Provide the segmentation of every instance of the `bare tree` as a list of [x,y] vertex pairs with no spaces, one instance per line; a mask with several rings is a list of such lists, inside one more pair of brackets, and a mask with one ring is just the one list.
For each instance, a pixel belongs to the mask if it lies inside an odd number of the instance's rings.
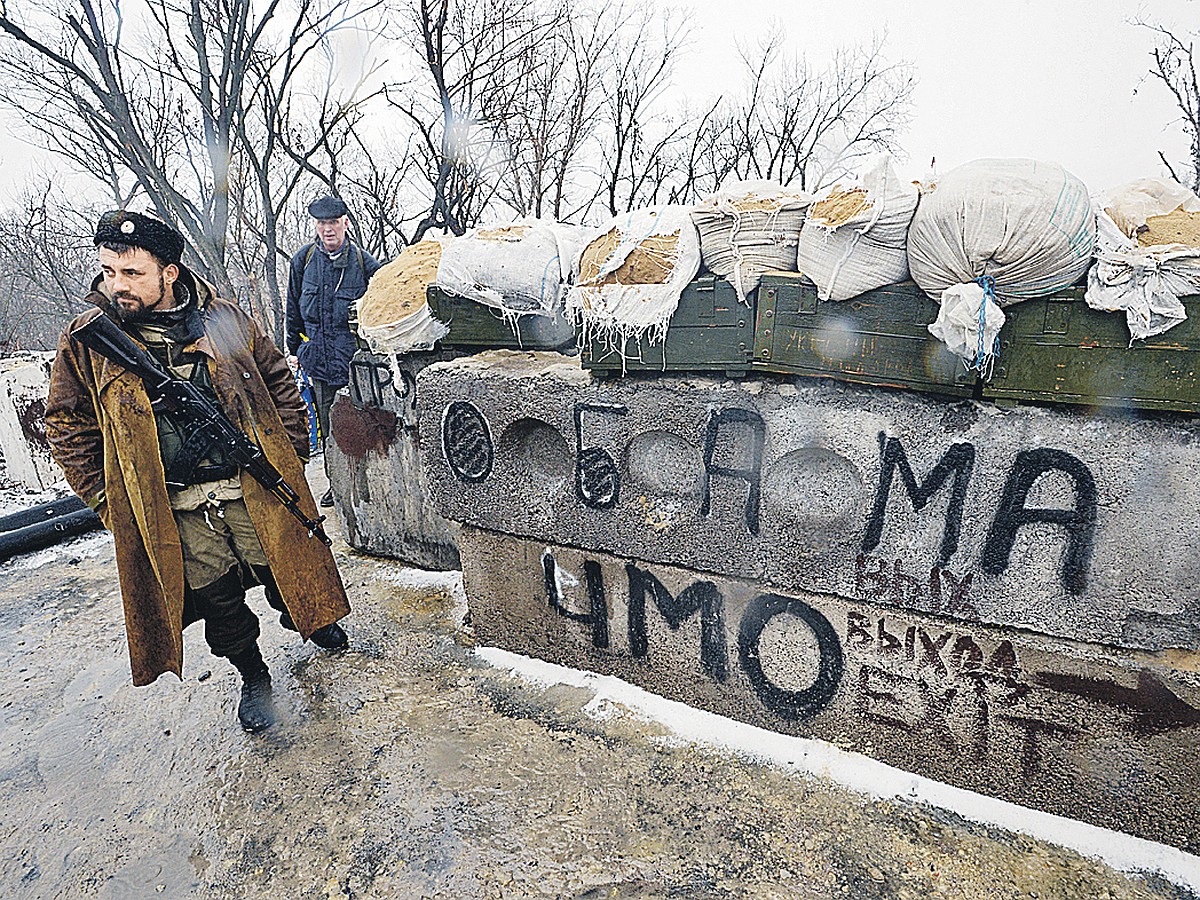
[[669,86],[673,65],[691,34],[676,9],[666,8],[660,14],[648,7],[629,13],[617,6],[622,19],[618,24],[610,67],[606,73],[606,95],[604,107],[605,144],[602,171],[604,201],[610,215],[642,205],[651,205],[671,199],[672,183],[678,177],[681,159],[675,146],[692,126],[685,111],[673,118],[657,109],[656,103]]
[[1180,123],[1189,142],[1189,158],[1182,173],[1178,173],[1166,155],[1160,149],[1159,156],[1172,178],[1195,191],[1200,192],[1200,81],[1197,76],[1194,33],[1188,32],[1178,33],[1160,24],[1138,19],[1137,24],[1156,33],[1156,43],[1151,52],[1152,64],[1148,74],[1164,85],[1173,97],[1180,114]]
[[455,4],[450,0],[415,0],[408,38],[419,55],[429,82],[388,86],[387,101],[409,121],[416,135],[415,149],[427,188],[428,209],[414,227],[413,240],[419,240],[429,229],[443,229],[459,235],[476,222],[484,209],[496,198],[499,180],[506,164],[505,146],[495,127],[512,113],[514,104],[525,101],[526,83],[539,69],[535,55],[545,41],[552,41],[562,22],[565,6],[538,7],[536,0],[477,0]]
[[596,176],[607,130],[606,115],[617,79],[613,74],[630,50],[639,44],[640,26],[648,25],[656,14],[649,7],[637,12],[620,2],[612,4],[562,6],[548,18],[556,28],[527,48],[520,95],[505,104],[488,104],[507,109],[506,116],[489,114],[484,117],[505,147],[505,164],[499,188],[501,198],[521,214],[572,220],[589,211],[604,187]]
[[[0,74],[10,85],[6,96],[48,147],[106,186],[115,203],[124,205],[141,195],[159,215],[177,224],[189,240],[192,264],[230,297],[242,279],[229,272],[228,241],[238,219],[244,230],[250,220],[235,204],[257,195],[256,234],[268,245],[263,256],[271,314],[264,322],[270,329],[279,319],[279,294],[274,267],[279,248],[272,246],[277,217],[298,182],[296,161],[327,135],[296,136],[290,112],[297,74],[334,31],[347,26],[371,6],[352,5],[356,0],[271,0],[148,0],[146,19],[128,23],[121,3],[102,0],[65,0],[53,10],[0,0],[0,31],[10,38],[0,50]],[[330,129],[340,127],[347,104],[340,101],[337,112],[320,121]],[[292,160],[292,172],[282,174],[280,161]],[[241,178],[240,198],[231,188]]]
[[0,216],[0,357],[22,350],[53,349],[62,326],[81,310],[78,304],[94,274],[95,252],[91,238],[97,211],[68,204],[63,194],[46,182],[27,185],[17,206]]
[[883,55],[884,37],[876,37],[869,46],[838,49],[826,69],[816,71],[805,58],[783,53],[783,32],[775,32],[753,53],[742,51],[749,77],[745,95],[724,116],[730,130],[726,168],[741,178],[767,179],[814,190],[845,174],[863,155],[876,151],[899,152],[897,139],[900,128],[910,120],[909,106],[916,81],[912,65],[906,62],[887,63]]

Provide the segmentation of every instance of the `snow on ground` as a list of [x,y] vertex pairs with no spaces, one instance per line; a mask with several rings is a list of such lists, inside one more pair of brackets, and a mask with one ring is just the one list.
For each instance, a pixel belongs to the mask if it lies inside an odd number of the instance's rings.
[[498,669],[507,669],[526,682],[547,686],[563,685],[585,689],[594,694],[584,710],[599,720],[625,713],[667,727],[676,743],[693,743],[799,774],[826,779],[855,792],[881,799],[895,798],[949,810],[969,820],[1017,832],[1066,847],[1123,871],[1157,873],[1174,883],[1200,893],[1200,858],[1172,847],[990,797],[915,775],[819,740],[784,735],[736,721],[649,692],[615,677],[576,670],[493,647],[478,647],[475,652],[480,660]]
[[49,489],[41,491],[31,491],[23,486],[9,480],[7,476],[7,470],[2,456],[0,456],[0,516],[17,512],[23,509],[58,499],[71,493],[64,480]]
[[[19,555],[2,564],[15,569],[33,569],[62,556],[69,555],[80,558],[88,558],[98,555],[112,542],[111,534],[104,529],[69,538],[51,547],[31,553]],[[64,480],[49,488],[42,491],[32,491],[9,480],[2,455],[0,457],[0,516],[7,515],[32,507],[59,499],[69,495],[70,491]]]
[[9,564],[15,570],[35,569],[61,557],[70,556],[79,559],[92,558],[103,552],[112,542],[112,534],[105,530],[99,530],[67,539],[52,547],[14,557]]

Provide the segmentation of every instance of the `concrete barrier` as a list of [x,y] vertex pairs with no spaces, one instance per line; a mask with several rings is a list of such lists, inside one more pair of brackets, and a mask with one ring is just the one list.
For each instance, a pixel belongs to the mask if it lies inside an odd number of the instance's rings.
[[62,472],[53,461],[45,434],[44,413],[49,384],[49,370],[55,352],[24,354],[0,360],[0,451],[3,455],[8,479],[32,491],[44,490],[63,480]]
[[1059,409],[1007,408],[824,382],[722,381],[666,377],[599,382],[561,355],[497,351],[429,366],[419,375],[420,440],[434,505],[462,527],[461,552],[473,623],[484,641],[567,664],[619,674],[652,690],[779,731],[824,738],[922,774],[1197,851],[1196,728],[1200,725],[1199,574],[1200,454],[1193,422],[1096,417]]
[[414,403],[417,372],[444,355],[436,353],[408,354],[391,361],[381,356],[360,351],[352,361],[350,386],[339,393],[331,410],[332,440],[326,445],[327,467],[336,505],[345,522],[347,543],[360,550],[397,559],[422,568],[440,570],[460,568],[453,525],[439,515],[430,502],[419,457]]

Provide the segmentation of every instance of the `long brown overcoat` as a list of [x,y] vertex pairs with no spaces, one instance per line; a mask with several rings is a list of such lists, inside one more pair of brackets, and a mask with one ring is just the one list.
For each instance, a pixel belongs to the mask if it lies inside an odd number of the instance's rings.
[[[181,676],[183,657],[184,570],[179,536],[168,500],[154,416],[145,388],[137,376],[79,344],[69,336],[73,329],[103,312],[97,308],[78,316],[61,336],[52,370],[45,420],[52,452],[73,491],[96,509],[113,534],[134,685],[149,684],[166,671]],[[198,297],[205,323],[205,334],[187,349],[204,353],[221,406],[232,421],[249,436],[300,497],[300,508],[313,519],[318,513],[301,462],[309,447],[306,408],[283,356],[252,319],[235,304],[216,298],[210,287],[186,273]],[[312,538],[287,509],[245,472],[241,479],[246,506],[288,611],[305,640],[314,631],[347,615],[350,606],[331,552],[318,538]],[[109,305],[97,281],[88,299],[100,307]]]

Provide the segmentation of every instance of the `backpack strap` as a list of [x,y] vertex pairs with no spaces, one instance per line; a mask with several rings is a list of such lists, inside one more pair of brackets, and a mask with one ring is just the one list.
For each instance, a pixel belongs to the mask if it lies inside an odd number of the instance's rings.
[[[308,247],[308,251],[305,257],[303,268],[306,270],[314,255],[316,250],[316,242],[312,242]],[[360,269],[365,277],[365,264],[362,247],[355,243],[354,247],[356,251]]]

